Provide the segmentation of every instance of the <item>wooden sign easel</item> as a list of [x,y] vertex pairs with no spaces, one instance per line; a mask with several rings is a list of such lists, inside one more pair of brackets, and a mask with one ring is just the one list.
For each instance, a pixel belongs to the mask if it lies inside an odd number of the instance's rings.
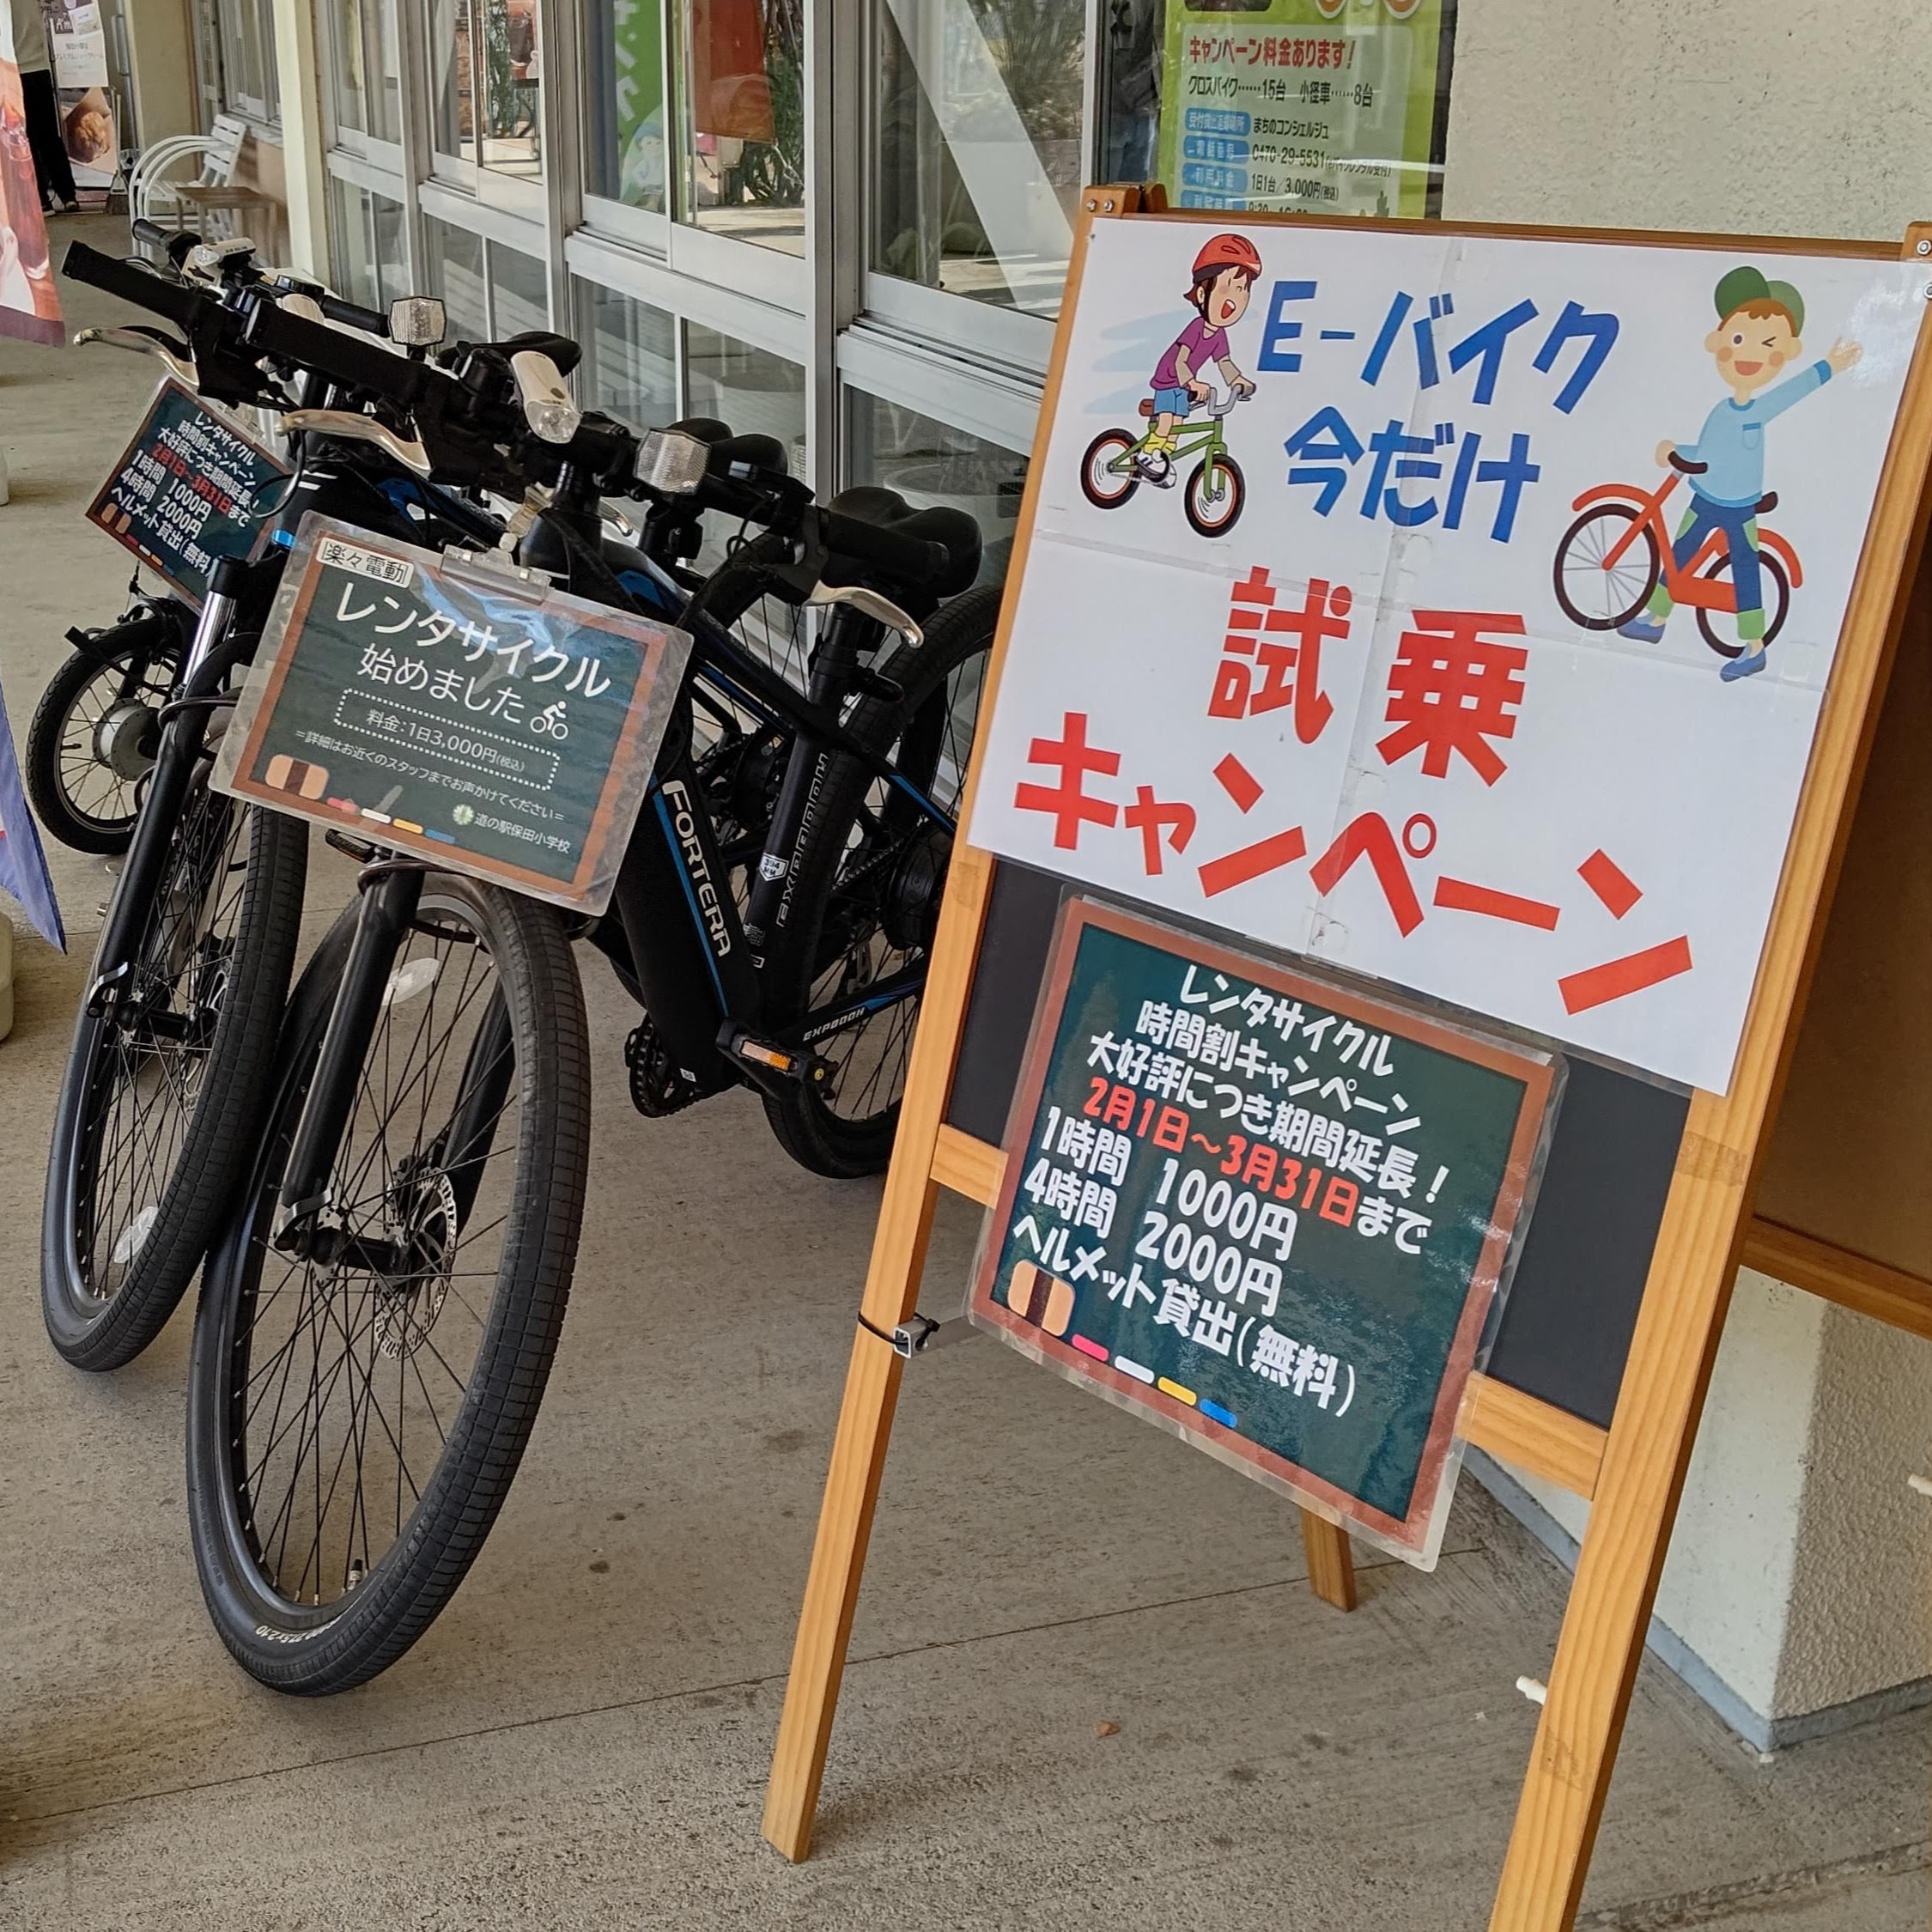
[[[1692,1094],[1608,1429],[1485,1375],[1472,1378],[1460,1431],[1467,1441],[1590,1500],[1592,1505],[1492,1921],[1492,1932],[1564,1932],[1574,1922],[1735,1273],[1741,1260],[1924,1334],[1927,1306],[1870,1267],[1801,1235],[1752,1223],[1753,1196],[1925,532],[1925,486],[1932,440],[1932,365],[1923,335],[1907,380],[1847,611],[1728,1094]],[[991,1205],[1002,1177],[1001,1150],[946,1121],[997,868],[992,855],[963,843],[955,850],[895,1152],[867,1273],[768,1793],[763,1835],[790,1859],[806,1856],[904,1360],[889,1337],[913,1317],[939,1188]],[[1355,1600],[1349,1545],[1342,1531],[1303,1513],[1311,1585],[1342,1609]],[[1087,190],[1070,268],[1065,313],[1074,310],[1090,230],[1096,221],[1163,211],[1157,191],[1117,187]],[[1573,238],[1660,246],[1747,246],[1760,253],[1807,250],[1892,259],[1889,248],[1595,232]],[[1025,570],[1043,465],[1031,471],[1011,569],[1016,583]],[[985,712],[994,702],[1015,606],[1009,595],[988,673]],[[1042,423],[1052,421],[1068,337],[1063,325],[1042,402]],[[1906,234],[1907,258],[1932,258],[1932,224]],[[1455,233],[1535,235],[1547,231],[1467,227]]]

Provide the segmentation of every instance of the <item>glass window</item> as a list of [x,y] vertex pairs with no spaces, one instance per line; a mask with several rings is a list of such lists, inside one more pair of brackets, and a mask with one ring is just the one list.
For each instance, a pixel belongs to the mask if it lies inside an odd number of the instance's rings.
[[403,204],[373,192],[368,197],[374,225],[375,258],[380,295],[377,306],[386,310],[392,302],[414,291],[410,287]]
[[400,76],[393,0],[334,0],[331,14],[331,78],[336,119],[338,129],[360,131],[385,143],[400,142]]
[[348,300],[373,308],[380,302],[380,290],[370,204],[375,197],[356,185],[331,177],[331,183],[333,238],[332,266],[337,292]]
[[392,301],[408,292],[402,204],[339,179],[331,178],[332,264],[337,291],[347,299],[371,308],[385,309]]
[[589,127],[586,131],[586,179],[590,192],[652,212],[665,212],[667,204],[661,11],[657,0],[589,0],[586,18]]
[[216,43],[222,69],[221,98],[224,108],[273,124],[279,117],[278,87],[275,58],[272,0],[207,0],[213,11]]
[[970,297],[1043,314],[1057,313],[1070,252],[1072,211],[1084,173],[1081,142],[1084,23],[1084,0],[880,0],[881,46],[875,107],[872,267],[883,273]]
[[539,102],[541,55],[537,0],[433,0],[429,52],[436,99],[437,149],[501,172],[531,178],[542,177]]
[[678,417],[675,319],[666,313],[593,284],[577,283],[577,309],[586,354],[576,388],[581,405],[606,412],[641,430],[661,426]]
[[805,220],[803,201],[804,0],[677,0],[683,79],[680,146],[683,217],[709,231],[803,255]]
[[427,216],[424,223],[431,286],[445,302],[447,342],[489,340],[482,237]]
[[1011,550],[1028,464],[1026,455],[953,428],[915,411],[861,392],[848,391],[851,482],[892,488],[918,509],[940,504],[967,511],[979,524],[983,547],[980,582],[1003,581]]
[[486,251],[492,306],[492,339],[502,340],[523,332],[547,330],[550,325],[546,269],[541,260],[501,244],[490,242]]
[[806,379],[803,367],[698,325],[687,323],[685,333],[688,414],[723,420],[736,434],[757,433],[773,436],[787,447],[793,474],[804,474],[806,427]]

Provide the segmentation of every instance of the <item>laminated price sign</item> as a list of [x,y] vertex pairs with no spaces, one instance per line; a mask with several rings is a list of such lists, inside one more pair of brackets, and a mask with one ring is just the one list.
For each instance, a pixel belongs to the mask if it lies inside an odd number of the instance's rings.
[[216,561],[224,557],[250,558],[264,545],[268,528],[261,507],[290,471],[269,449],[204,402],[190,387],[171,378],[161,382],[132,440],[88,509],[87,519],[113,538],[198,610]]
[[1173,1429],[1316,1512],[1426,1568],[1434,1565],[1460,1455],[1454,1433],[1458,1408],[1527,1210],[1556,1072],[1549,1056],[1451,1029],[1436,1018],[1235,954],[1089,901],[1072,901],[1063,915],[1005,1140],[1005,1179],[972,1295],[972,1317],[1047,1364]]
[[304,520],[258,655],[218,760],[215,784],[239,798],[339,827],[575,910],[598,914],[607,904],[690,650],[687,634],[565,593],[494,560],[444,556],[312,514]]

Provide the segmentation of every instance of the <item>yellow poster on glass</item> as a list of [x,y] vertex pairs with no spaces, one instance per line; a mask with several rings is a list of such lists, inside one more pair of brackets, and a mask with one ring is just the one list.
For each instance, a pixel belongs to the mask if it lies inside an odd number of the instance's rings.
[[1166,15],[1159,155],[1160,178],[1175,205],[1210,209],[1417,216],[1435,212],[1438,192],[1455,0],[1172,0]]

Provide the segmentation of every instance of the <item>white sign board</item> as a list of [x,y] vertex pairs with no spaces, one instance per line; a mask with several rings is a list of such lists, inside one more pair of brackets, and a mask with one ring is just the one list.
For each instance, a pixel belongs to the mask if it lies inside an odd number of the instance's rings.
[[1259,223],[1241,231],[1144,216],[1092,227],[970,835],[994,853],[1431,994],[1680,1081],[1727,1089],[1824,691],[1922,313],[1926,269],[1864,259]]

